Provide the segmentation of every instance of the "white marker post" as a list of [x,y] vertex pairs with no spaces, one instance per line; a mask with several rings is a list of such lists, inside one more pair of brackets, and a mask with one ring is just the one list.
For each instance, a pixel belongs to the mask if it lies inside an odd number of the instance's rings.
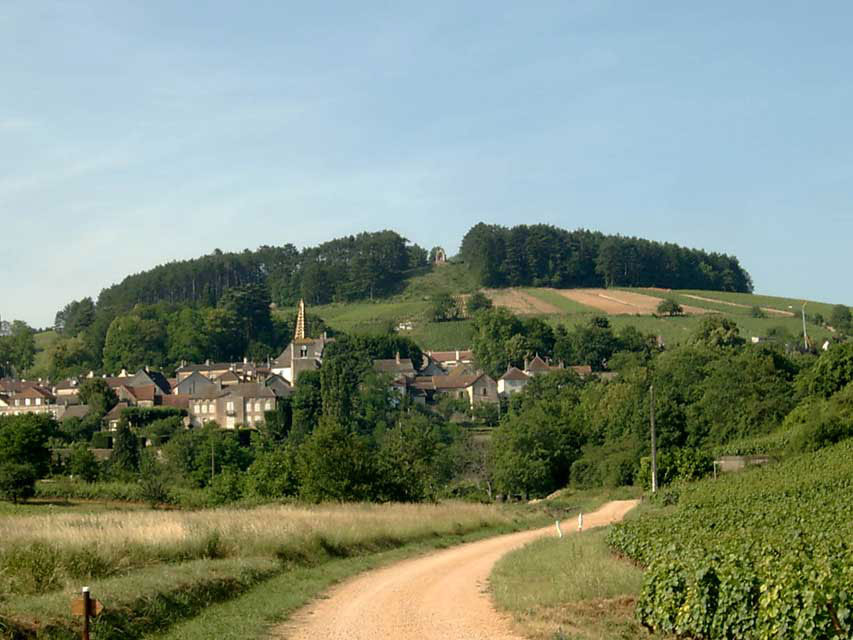
[[578,531],[581,532],[583,528],[583,515],[581,511],[578,516]]
[[561,529],[559,520],[556,520],[555,523],[558,538],[562,538],[563,536]]

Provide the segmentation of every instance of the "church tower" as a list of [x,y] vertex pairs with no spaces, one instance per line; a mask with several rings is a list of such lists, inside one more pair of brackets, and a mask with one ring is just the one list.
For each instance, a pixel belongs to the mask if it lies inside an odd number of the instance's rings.
[[305,308],[304,299],[300,299],[298,307],[298,312],[294,337],[294,341],[304,340],[306,336],[305,333]]

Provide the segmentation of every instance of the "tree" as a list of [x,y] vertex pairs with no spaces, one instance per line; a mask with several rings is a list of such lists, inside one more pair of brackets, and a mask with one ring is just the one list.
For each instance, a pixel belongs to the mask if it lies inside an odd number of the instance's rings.
[[247,471],[246,478],[246,490],[248,494],[266,499],[280,499],[285,497],[298,495],[299,489],[299,479],[297,471],[298,458],[296,446],[289,444],[259,453]]
[[482,291],[477,291],[468,298],[466,306],[467,314],[471,316],[480,311],[490,309],[494,306],[492,300],[485,295]]
[[333,501],[355,501],[371,499],[374,495],[375,465],[371,452],[364,439],[354,434],[333,420],[324,419],[299,449],[299,459],[300,497],[310,502]]
[[90,414],[98,417],[98,419],[103,418],[118,402],[118,398],[114,390],[107,384],[105,380],[98,378],[92,378],[84,381],[80,386],[78,392],[78,397],[81,403],[90,406]]
[[219,307],[229,312],[238,319],[241,333],[241,343],[247,346],[254,341],[264,343],[268,345],[273,341],[273,328],[270,311],[271,298],[268,289],[264,286],[257,284],[250,284],[242,286],[229,288],[225,291],[219,302]]
[[127,424],[126,420],[122,419],[119,423],[114,437],[113,450],[110,460],[110,469],[119,475],[128,474],[136,474],[139,470],[139,460],[140,460],[138,439]]
[[739,328],[735,322],[727,318],[717,315],[708,315],[703,318],[699,327],[692,337],[693,344],[700,344],[712,348],[732,348],[741,346],[746,342],[739,334]]
[[97,459],[87,445],[81,442],[72,444],[68,459],[68,468],[71,474],[87,483],[95,482],[99,476],[99,465]]
[[77,301],[73,301],[65,306],[61,311],[56,313],[54,327],[57,332],[70,337],[75,337],[94,323],[96,315],[96,308],[92,298],[87,297]]
[[846,305],[839,304],[832,307],[829,321],[832,326],[837,330],[845,332],[850,332],[853,324],[853,317],[850,310]]
[[0,342],[5,343],[5,347],[3,355],[15,369],[16,373],[20,375],[33,365],[36,350],[33,329],[23,322],[15,319],[10,326],[10,335],[6,337],[0,338]]
[[177,365],[184,360],[191,362],[203,362],[211,350],[208,337],[205,330],[205,321],[202,312],[194,308],[186,307],[170,317],[167,325],[168,341],[168,352],[167,359],[172,365]]
[[35,495],[35,484],[38,477],[34,465],[6,461],[0,463],[0,498],[17,504]]
[[116,371],[122,369],[136,369],[147,366],[162,366],[166,360],[166,330],[161,318],[154,317],[141,308],[137,308],[135,313],[118,317],[113,320],[108,329],[103,350],[103,364],[106,369]]
[[660,302],[657,307],[657,313],[662,315],[675,316],[683,315],[683,308],[674,299],[668,298]]
[[293,415],[290,437],[299,441],[311,433],[318,425],[322,412],[323,400],[321,375],[319,371],[303,371],[300,375],[292,397]]
[[507,344],[514,335],[523,333],[523,328],[520,320],[505,308],[501,307],[485,311],[476,315],[473,321],[474,334],[472,340],[472,346],[477,362],[484,371],[494,378],[499,377],[506,369],[507,365],[510,361],[510,355],[507,351]]
[[441,322],[453,320],[458,317],[458,310],[456,301],[451,294],[445,292],[437,294],[432,299],[428,313],[428,318],[434,322]]
[[31,465],[38,478],[43,476],[49,472],[51,455],[48,446],[49,439],[57,434],[57,424],[51,417],[45,414],[23,414],[21,415],[0,417],[0,463],[18,463]]
[[836,345],[821,354],[817,361],[798,383],[805,393],[827,398],[853,382],[853,343],[847,343]]

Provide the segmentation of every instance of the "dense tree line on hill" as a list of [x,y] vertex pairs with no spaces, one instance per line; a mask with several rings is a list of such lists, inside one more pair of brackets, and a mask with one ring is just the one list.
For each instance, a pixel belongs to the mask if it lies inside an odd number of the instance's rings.
[[[217,305],[228,289],[254,285],[266,285],[271,301],[280,306],[293,306],[301,297],[314,304],[378,297],[388,294],[401,282],[406,271],[426,265],[427,252],[391,230],[339,238],[301,251],[291,244],[279,247],[263,246],[255,251],[245,250],[239,253],[227,253],[217,250],[212,254],[195,259],[164,264],[147,271],[126,277],[122,282],[103,290],[98,298],[97,307],[125,311],[137,304],[182,303],[212,307]],[[63,324],[64,317],[57,317],[57,326]]]
[[231,253],[216,252],[198,259],[169,263],[126,278],[120,283],[103,290],[95,303],[90,297],[69,303],[55,315],[55,329],[64,337],[52,359],[51,376],[66,375],[88,369],[134,368],[142,365],[172,366],[182,360],[201,361],[205,359],[234,360],[247,356],[258,359],[277,354],[290,337],[291,326],[271,317],[269,306],[294,306],[301,297],[312,304],[387,296],[399,286],[407,273],[426,265],[427,252],[390,230],[341,238],[299,251],[292,244],[281,247],[264,246],[253,252]]
[[468,231],[462,242],[460,256],[470,267],[482,285],[493,287],[518,286],[581,287],[635,286],[746,292],[752,292],[752,283],[749,275],[740,265],[736,257],[637,238],[610,235],[584,230],[568,231],[547,225],[521,225],[510,228],[480,223]]

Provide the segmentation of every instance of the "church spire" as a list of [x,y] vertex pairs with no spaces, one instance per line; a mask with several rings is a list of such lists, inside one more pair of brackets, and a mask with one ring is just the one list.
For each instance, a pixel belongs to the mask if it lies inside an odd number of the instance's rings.
[[305,340],[305,308],[304,299],[300,299],[296,324],[294,339],[297,340]]

